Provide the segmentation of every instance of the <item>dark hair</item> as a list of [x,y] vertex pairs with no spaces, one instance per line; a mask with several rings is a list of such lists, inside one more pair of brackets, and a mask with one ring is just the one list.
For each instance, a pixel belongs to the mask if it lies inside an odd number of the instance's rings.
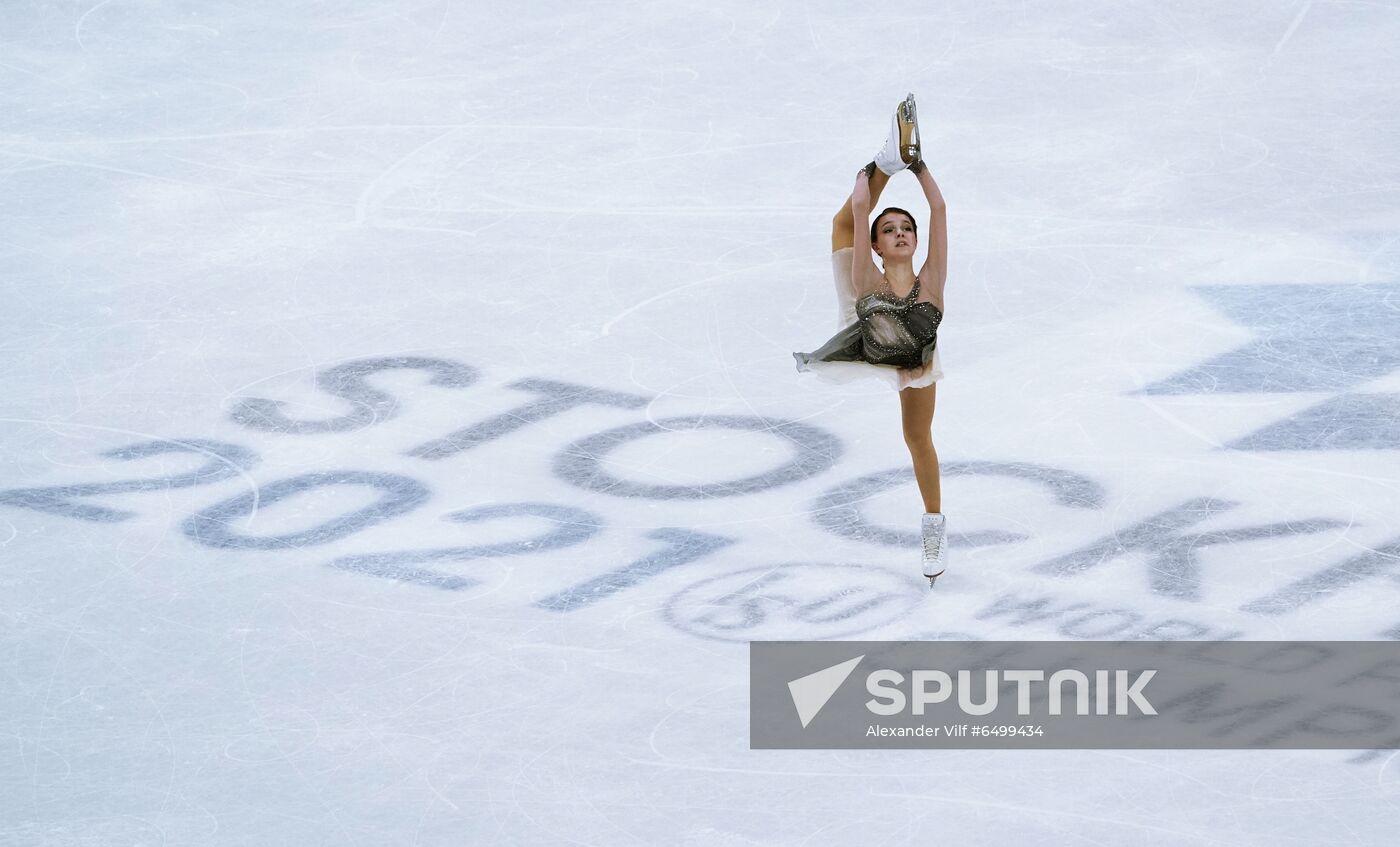
[[881,218],[892,213],[902,214],[908,218],[917,238],[917,223],[913,215],[904,209],[896,207],[887,207],[878,214],[872,223],[871,228],[871,244],[877,242],[877,231]]

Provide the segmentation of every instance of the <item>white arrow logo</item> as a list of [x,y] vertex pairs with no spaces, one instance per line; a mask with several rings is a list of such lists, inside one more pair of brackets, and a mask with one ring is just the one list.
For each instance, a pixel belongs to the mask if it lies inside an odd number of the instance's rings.
[[864,657],[863,654],[854,658],[789,682],[788,687],[804,730],[811,722]]

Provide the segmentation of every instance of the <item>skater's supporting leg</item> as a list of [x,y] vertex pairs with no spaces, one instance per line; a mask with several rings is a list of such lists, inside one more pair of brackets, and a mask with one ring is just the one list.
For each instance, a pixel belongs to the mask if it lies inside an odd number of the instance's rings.
[[912,459],[916,478],[926,513],[941,513],[941,490],[939,464],[933,441],[931,429],[935,406],[937,384],[921,388],[907,388],[899,392],[901,407],[904,438]]
[[[853,231],[855,222],[850,195],[848,196],[843,206],[833,219],[832,238],[832,252],[854,246]],[[871,196],[870,205],[874,206],[891,177],[876,168],[869,178],[870,192]]]

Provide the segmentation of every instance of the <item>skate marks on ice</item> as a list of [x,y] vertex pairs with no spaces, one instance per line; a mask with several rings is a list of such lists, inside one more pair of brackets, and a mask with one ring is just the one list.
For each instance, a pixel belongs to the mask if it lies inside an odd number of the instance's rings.
[[1359,449],[1400,450],[1400,394],[1355,391],[1357,385],[1386,376],[1400,367],[1400,284],[1274,284],[1193,286],[1189,288],[1235,323],[1256,333],[1250,342],[1139,390],[1142,395],[1276,394],[1338,392],[1335,396],[1230,442],[1226,449],[1256,451]]
[[1347,392],[1303,410],[1288,418],[1248,434],[1226,445],[1230,449],[1251,451],[1400,450],[1400,393]]
[[89,498],[137,492],[165,491],[212,484],[235,478],[250,480],[247,473],[261,461],[257,453],[238,445],[204,439],[156,439],[101,451],[98,456],[120,462],[134,462],[152,457],[184,453],[205,457],[203,464],[190,471],[154,477],[141,477],[103,482],[31,488],[17,488],[0,491],[0,504],[39,511],[80,520],[107,523],[121,522],[134,517],[134,512],[82,501]]

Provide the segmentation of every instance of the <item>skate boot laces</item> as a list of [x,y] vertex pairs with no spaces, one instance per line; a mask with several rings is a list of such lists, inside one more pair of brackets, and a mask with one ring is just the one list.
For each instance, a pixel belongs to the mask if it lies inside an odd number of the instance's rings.
[[922,526],[923,556],[923,571],[932,586],[935,579],[943,574],[945,566],[946,530],[946,519],[940,514],[926,513]]
[[[931,536],[925,536],[923,540],[924,562],[925,575],[931,577],[941,575],[944,568],[943,564],[945,545],[945,535],[941,530],[936,532]],[[938,569],[935,574],[934,568]]]

